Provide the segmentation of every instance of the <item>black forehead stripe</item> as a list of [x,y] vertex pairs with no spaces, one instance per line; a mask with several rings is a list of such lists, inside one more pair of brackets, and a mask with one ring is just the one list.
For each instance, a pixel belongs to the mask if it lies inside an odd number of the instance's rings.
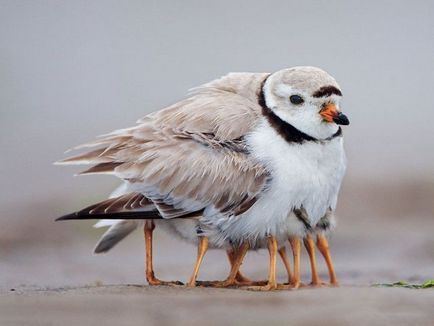
[[333,94],[340,96],[342,96],[342,92],[337,88],[335,86],[331,86],[324,86],[314,92],[312,96],[318,98],[325,97],[329,96]]

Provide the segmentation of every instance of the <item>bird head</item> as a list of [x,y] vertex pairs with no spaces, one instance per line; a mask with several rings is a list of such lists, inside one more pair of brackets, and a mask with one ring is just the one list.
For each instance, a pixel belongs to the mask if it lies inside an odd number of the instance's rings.
[[337,132],[340,125],[348,125],[350,120],[341,112],[340,105],[342,94],[339,86],[334,78],[324,71],[315,67],[294,67],[287,69],[281,70],[269,75],[263,86],[263,93],[265,104],[270,110],[282,120],[290,124],[299,130],[308,135],[317,139],[325,139],[331,136]]

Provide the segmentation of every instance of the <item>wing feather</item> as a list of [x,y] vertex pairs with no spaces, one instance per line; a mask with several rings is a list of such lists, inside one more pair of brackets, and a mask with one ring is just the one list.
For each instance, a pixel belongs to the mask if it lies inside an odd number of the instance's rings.
[[[189,97],[167,108],[144,117],[136,127],[116,131],[101,137],[89,146],[85,144],[81,148],[96,146],[102,147],[77,156],[65,159],[62,163],[88,163],[97,164],[82,174],[99,173],[112,174],[127,181],[141,184],[141,193],[154,202],[160,213],[164,218],[180,216],[200,211],[211,205],[227,215],[242,213],[253,205],[259,193],[264,189],[269,174],[265,167],[250,156],[243,138],[258,124],[261,109],[256,100],[260,86],[267,74],[230,74],[225,77],[195,89]],[[140,205],[142,198],[130,198],[129,206]]]

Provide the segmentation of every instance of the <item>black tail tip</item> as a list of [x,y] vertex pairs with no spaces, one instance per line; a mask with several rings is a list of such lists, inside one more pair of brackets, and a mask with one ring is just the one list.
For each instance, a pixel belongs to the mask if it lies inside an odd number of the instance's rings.
[[55,219],[56,222],[59,221],[72,220],[77,219],[77,215],[74,213],[72,214],[70,214],[59,217]]

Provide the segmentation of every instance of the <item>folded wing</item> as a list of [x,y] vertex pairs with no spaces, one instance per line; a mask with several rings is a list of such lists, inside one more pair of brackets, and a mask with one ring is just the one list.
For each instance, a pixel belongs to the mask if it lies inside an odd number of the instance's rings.
[[235,215],[243,213],[252,205],[266,185],[269,175],[264,166],[254,160],[249,154],[244,138],[257,125],[261,110],[257,102],[257,93],[266,74],[232,74],[196,89],[190,97],[167,108],[144,117],[136,127],[116,131],[81,147],[98,147],[85,153],[63,160],[62,164],[93,164],[93,166],[80,174],[112,174],[135,185],[138,192],[153,203],[163,218],[185,217],[208,208],[215,209],[225,215]]

